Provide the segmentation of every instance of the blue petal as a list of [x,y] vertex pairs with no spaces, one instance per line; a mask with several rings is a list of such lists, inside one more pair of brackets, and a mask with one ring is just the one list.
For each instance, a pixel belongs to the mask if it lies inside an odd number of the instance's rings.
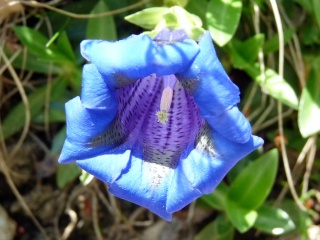
[[232,161],[238,161],[250,153],[254,150],[263,145],[264,142],[262,138],[252,135],[248,142],[244,143],[238,143],[230,141],[219,134],[215,132],[213,132],[213,140],[215,148],[218,154],[218,158],[222,159],[226,159]]
[[82,104],[87,107],[104,107],[114,105],[115,100],[115,96],[109,88],[101,75],[93,64],[86,64],[83,68],[82,86],[81,99]]
[[186,85],[193,84],[190,90],[203,115],[219,115],[226,109],[237,104],[240,100],[238,87],[232,83],[222,66],[216,54],[209,31],[202,36],[202,37],[199,43],[200,51],[191,66],[183,72],[177,74],[179,80]]
[[80,167],[89,173],[108,184],[112,184],[120,175],[122,171],[127,167],[130,158],[131,150],[127,150],[121,152],[106,154],[84,160],[76,161],[79,166]]
[[109,85],[119,87],[119,82],[126,81],[126,84],[132,83],[132,81],[140,78],[146,77],[154,73],[158,76],[173,74],[189,66],[198,53],[199,52],[199,48],[195,41],[186,38],[184,41],[169,45],[156,45],[149,36],[142,34],[138,36],[134,35],[126,39],[115,42],[111,42],[98,40],[86,40],[81,43],[81,52],[84,58],[93,63],[97,68],[100,73],[107,77],[106,81]]
[[149,36],[141,34],[142,35],[132,35],[126,39],[114,42],[111,42],[99,40],[85,40],[81,42],[81,53],[84,58],[96,65],[99,72],[109,77],[112,75],[122,73],[128,78],[132,78],[133,79],[145,77],[155,72],[154,67],[150,66],[150,61],[151,63],[155,52],[155,45]]
[[233,84],[224,70],[219,60],[216,55],[212,40],[209,32],[204,34],[199,43],[200,51],[195,60],[189,69],[182,73],[177,74],[178,78],[185,87],[187,89],[191,92],[200,111],[201,116],[214,128],[220,133],[228,139],[242,143],[248,141],[251,133],[251,128],[249,124],[235,106],[240,101],[239,96],[239,91],[237,86]]
[[[169,190],[168,188],[167,199],[166,208],[167,212],[172,213],[180,210],[202,195],[202,193],[191,183],[189,179],[186,175],[187,173],[180,169],[183,164],[187,161],[189,161],[189,157],[186,159],[181,159],[176,169],[175,170],[171,183]],[[193,170],[197,171],[197,169]]]
[[191,64],[191,63],[199,52],[199,47],[196,42],[190,39],[186,39],[181,42],[177,42],[174,44],[161,45],[156,47],[156,53],[154,56],[153,64],[155,67],[155,72],[157,76],[170,75],[182,71]]
[[147,162],[141,159],[141,154],[132,154],[130,162],[125,170],[123,171],[121,176],[109,186],[109,191],[117,197],[130,201],[146,208],[163,218],[169,221],[171,220],[171,214],[166,211],[166,206],[167,192],[171,182],[171,180],[174,170],[170,168],[154,163]]
[[[107,146],[103,146],[97,147],[92,144],[91,143],[94,137],[95,137],[105,130],[110,123],[113,119],[117,111],[117,106],[116,102],[110,102],[106,107],[94,108],[86,108],[81,102],[79,97],[77,97],[66,103],[67,137],[62,150],[59,160],[60,163],[69,163],[76,160],[89,158],[95,156],[104,152]],[[99,119],[103,119],[103,121],[99,121]]]
[[218,116],[212,115],[203,116],[210,125],[218,132],[225,137],[236,142],[241,143],[245,143],[250,139],[251,135],[251,126],[247,119],[244,116],[239,110],[238,107],[235,106],[227,110]]
[[214,156],[206,152],[195,149],[192,150],[186,159],[180,159],[179,163],[175,171],[171,186],[168,192],[167,211],[170,212],[174,212],[179,210],[203,194],[207,194],[211,193],[235,164],[242,158],[263,144],[263,140],[253,135],[248,142],[243,144],[232,142],[226,139],[216,132],[212,132],[213,139],[215,146],[216,155]]

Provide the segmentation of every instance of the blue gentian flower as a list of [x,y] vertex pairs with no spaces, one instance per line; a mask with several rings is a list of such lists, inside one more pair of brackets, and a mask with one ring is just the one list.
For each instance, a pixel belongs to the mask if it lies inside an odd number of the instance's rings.
[[263,140],[256,136],[251,135],[251,126],[238,108],[239,98],[239,90],[228,77],[217,58],[209,32],[205,33],[198,42],[191,40],[183,30],[172,30],[164,29],[153,39],[146,34],[134,35],[121,41],[113,42],[98,40],[86,40],[81,43],[81,52],[83,57],[90,62],[84,66],[81,98],[77,97],[66,103],[67,136],[58,162],[63,163],[75,162],[83,169],[108,184],[110,192],[118,197],[135,203],[148,209],[167,220],[171,220],[172,213],[181,209],[202,195],[211,193],[232,167],[242,158],[263,144]]

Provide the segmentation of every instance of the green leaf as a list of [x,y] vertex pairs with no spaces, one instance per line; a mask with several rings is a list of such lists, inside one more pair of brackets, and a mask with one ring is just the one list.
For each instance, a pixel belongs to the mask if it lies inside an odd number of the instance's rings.
[[303,44],[306,45],[311,45],[315,43],[320,43],[320,32],[317,26],[313,24],[309,24],[303,27],[301,35]]
[[[22,129],[25,123],[25,107],[23,102],[18,103],[8,114],[5,118],[2,125],[2,129],[4,138],[5,139],[11,136],[16,133],[21,129]],[[29,106],[30,108],[31,119],[35,118],[41,111],[43,109],[46,97],[47,91],[47,86],[43,86],[38,88],[33,92],[28,95]],[[53,98],[58,95],[64,95],[64,90],[66,86],[66,81],[62,79],[58,78],[53,81],[52,86],[51,93],[51,97]]]
[[[237,49],[238,53],[239,54],[236,54],[233,62],[234,66],[238,68],[245,68],[247,64],[251,64],[255,62],[258,56],[259,51],[263,44],[264,40],[264,35],[262,34],[257,34],[243,42],[233,38],[232,43],[233,47]],[[240,58],[238,57],[237,59],[237,55],[241,57]]]
[[56,177],[56,181],[59,188],[62,188],[67,184],[73,181],[80,175],[81,171],[81,170],[77,165],[76,163],[73,163],[69,164],[65,164],[67,165],[60,164],[59,163]]
[[[51,108],[51,106],[50,105],[48,121],[51,123],[56,122],[65,122],[66,119],[64,109],[63,111],[59,109]],[[48,119],[46,119],[44,114],[40,114],[33,118],[33,122],[41,124],[42,124]]]
[[66,127],[63,127],[59,132],[55,134],[52,145],[51,149],[51,153],[54,155],[58,154],[61,150],[63,146],[64,142],[66,138]]
[[274,183],[277,171],[278,161],[278,153],[277,149],[273,149],[268,152],[247,166],[237,177],[230,187],[227,196],[228,199],[233,201],[238,204],[242,208],[250,210],[254,210],[261,206],[267,197]]
[[320,7],[320,1],[318,0],[311,0],[312,4],[312,7],[315,19],[319,29],[320,29],[320,11],[319,13]]
[[[29,28],[25,26],[14,26],[13,28],[20,41],[32,52],[35,53],[46,53],[46,43],[50,40],[46,37],[41,33],[36,30]],[[50,54],[49,50],[47,54]]]
[[299,101],[296,93],[290,84],[284,79],[279,76],[274,70],[270,69],[266,69],[265,74],[265,81],[262,81],[261,74],[255,76],[255,80],[259,83],[264,90],[274,98],[279,100],[286,105],[294,109],[298,109]]
[[189,1],[188,5],[186,6],[186,10],[191,13],[197,15],[195,16],[199,16],[203,23],[203,26],[206,26],[206,10],[208,5],[208,1],[206,0],[199,0],[195,1]]
[[208,9],[206,15],[208,28],[214,41],[220,46],[224,45],[231,40],[238,26],[241,14],[242,6],[242,0],[212,0],[209,2]]
[[70,61],[75,62],[76,60],[76,58],[68,37],[65,31],[62,31],[59,35],[58,39],[57,40],[57,46],[60,50],[60,51],[64,53],[64,55],[70,59]]
[[247,61],[246,56],[243,50],[243,44],[234,44],[234,40],[228,44],[228,48],[227,48],[230,53],[232,57],[232,61],[235,67],[245,70],[264,90],[267,93],[273,97],[279,100],[286,105],[294,109],[298,109],[298,105],[299,101],[296,93],[292,86],[284,79],[279,76],[274,70],[270,69],[266,69],[264,75],[265,79],[263,80],[258,64],[254,64]]
[[179,6],[184,7],[188,4],[189,0],[164,0],[164,5],[167,6],[171,7],[172,6]]
[[[94,18],[90,18],[87,25],[86,36],[87,38],[92,39],[116,40],[117,40],[117,34],[113,16],[106,16],[104,17]],[[95,14],[109,11],[109,7],[108,6],[104,0],[99,0],[96,5],[91,12],[91,14]]]
[[164,13],[169,9],[166,7],[151,7],[153,8],[148,8],[130,15],[125,17],[125,20],[129,21],[129,22],[139,26],[146,29],[151,30],[155,28],[158,23],[162,20],[163,20],[163,17]]
[[235,227],[241,232],[245,232],[253,226],[258,216],[256,209],[262,205],[269,193],[274,183],[277,170],[278,160],[278,154],[277,149],[273,149],[250,164],[239,174],[231,185],[227,194],[225,206],[226,212],[228,217]]
[[25,26],[14,26],[13,28],[20,41],[28,48],[28,50],[37,56],[39,60],[45,61],[60,62],[70,62],[70,60],[62,53],[59,50],[54,44],[51,44],[50,47],[46,47],[46,43],[50,40],[41,33],[33,29],[29,28]]
[[312,12],[312,2],[309,0],[295,0],[295,2],[299,3],[304,9],[310,12]]
[[79,178],[79,179],[83,186],[85,186],[89,184],[94,178],[94,176],[83,170],[82,171],[82,172]]
[[[13,65],[16,68],[21,69],[23,66],[25,70],[27,70],[32,71],[38,73],[43,73],[48,74],[46,73],[50,72],[54,74],[60,74],[64,72],[64,71],[63,67],[57,64],[54,64],[50,65],[50,63],[39,60],[37,56],[34,54],[30,52],[27,53],[27,58],[26,56],[27,61],[25,61],[23,57],[23,53],[21,52],[18,57],[14,60]],[[24,65],[25,62],[25,67]]]
[[318,0],[296,0],[294,1],[298,3],[313,16],[319,28],[320,28],[320,15],[319,11],[320,7],[320,1]]
[[319,75],[313,67],[310,72],[309,79],[308,77],[307,83],[302,92],[298,115],[298,123],[300,131],[303,137],[308,137],[320,131],[320,126],[319,122],[320,116],[320,94]]
[[255,221],[254,227],[261,231],[271,234],[276,235],[282,235],[294,230],[295,229],[295,225],[288,214],[283,210],[279,208],[274,208],[264,205],[257,210],[258,214],[258,216],[256,222]]
[[195,240],[232,240],[234,236],[234,229],[232,225],[225,215],[219,215],[215,220],[208,224],[196,235]]
[[[202,23],[201,19],[197,16],[193,14],[191,14],[181,7],[175,6],[176,7],[171,7],[169,10],[165,12],[164,17],[165,22],[165,26],[171,29],[184,29],[190,37],[191,38],[197,41],[199,41],[200,37],[205,33],[205,31],[202,27]],[[159,23],[160,27],[163,28],[162,23]]]
[[225,209],[225,203],[226,197],[228,190],[228,186],[223,182],[221,182],[216,188],[213,193],[207,195],[203,195],[201,198],[206,204],[214,209],[221,210],[221,211]]
[[256,211],[241,207],[238,203],[231,199],[227,198],[226,201],[226,212],[229,219],[239,232],[243,233],[249,230],[254,224],[256,220],[258,215]]
[[[268,54],[277,51],[279,48],[279,38],[277,34],[272,37],[266,40],[264,44],[263,49],[264,54]],[[295,32],[295,29],[291,28],[287,28],[286,30],[285,28],[283,32],[284,36],[284,43],[288,43],[289,41],[293,36]]]
[[188,12],[183,8],[178,6],[174,6],[174,7],[169,8],[162,14],[162,18],[161,20],[157,25],[154,30],[146,32],[144,32],[152,37],[156,36],[163,28],[176,29],[184,29],[191,39],[196,40],[194,41],[199,41],[200,37],[205,33],[205,31],[202,27],[202,23],[201,19],[197,16]]

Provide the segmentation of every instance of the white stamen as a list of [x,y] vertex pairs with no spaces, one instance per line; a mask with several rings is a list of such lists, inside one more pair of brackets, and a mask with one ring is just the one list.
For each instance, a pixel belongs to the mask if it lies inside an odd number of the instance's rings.
[[165,124],[168,120],[168,114],[172,101],[173,94],[173,90],[171,87],[167,86],[163,91],[161,98],[160,105],[160,112],[159,110],[156,114],[158,118],[158,122]]

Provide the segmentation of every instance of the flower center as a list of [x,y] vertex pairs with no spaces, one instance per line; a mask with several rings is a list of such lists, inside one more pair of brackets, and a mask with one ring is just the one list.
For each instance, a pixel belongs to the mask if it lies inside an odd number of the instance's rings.
[[163,84],[164,88],[162,94],[160,102],[160,111],[156,112],[156,114],[158,118],[158,122],[165,124],[168,120],[168,112],[169,112],[172,101],[173,95],[173,90],[175,85],[177,81],[176,77],[173,75],[163,76]]

